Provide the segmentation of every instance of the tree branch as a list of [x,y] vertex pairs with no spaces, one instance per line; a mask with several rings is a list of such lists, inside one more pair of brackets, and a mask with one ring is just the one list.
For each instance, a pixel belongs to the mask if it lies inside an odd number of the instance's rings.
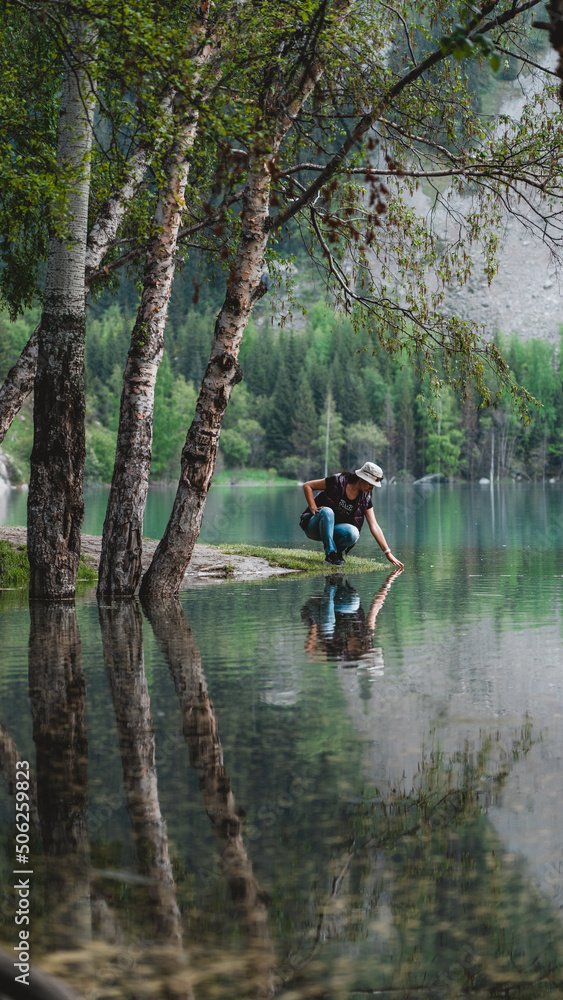
[[[272,230],[282,227],[302,209],[312,202],[325,184],[333,177],[344,164],[349,154],[355,146],[359,144],[365,134],[380,117],[382,113],[405,88],[418,79],[428,70],[448,57],[452,53],[439,48],[394,84],[374,107],[358,121],[355,127],[348,135],[336,153],[305,192],[283,211],[269,219],[268,228]],[[485,33],[506,23],[539,4],[542,0],[528,0],[528,2],[488,21],[479,28],[477,18],[469,28],[467,38]],[[489,15],[496,7],[498,0],[493,0],[484,7],[480,19]]]
[[403,26],[407,43],[412,61],[413,64],[416,68],[417,62],[412,47],[406,21],[402,14],[395,8],[387,4],[380,0],[380,6],[381,6],[390,11],[400,20]]
[[549,67],[542,66],[528,58],[528,57],[518,53],[512,52],[506,49],[497,43],[494,43],[495,49],[505,55],[511,57],[518,59],[518,60],[539,70],[544,73],[557,77],[558,75],[555,71],[548,68]]

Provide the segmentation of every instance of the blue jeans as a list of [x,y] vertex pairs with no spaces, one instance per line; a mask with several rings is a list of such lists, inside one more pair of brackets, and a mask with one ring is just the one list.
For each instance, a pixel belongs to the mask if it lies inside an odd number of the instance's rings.
[[336,551],[340,555],[354,546],[359,539],[359,530],[355,525],[347,523],[335,524],[335,513],[330,507],[322,507],[310,520],[306,529],[306,534],[309,539],[323,542],[326,555]]

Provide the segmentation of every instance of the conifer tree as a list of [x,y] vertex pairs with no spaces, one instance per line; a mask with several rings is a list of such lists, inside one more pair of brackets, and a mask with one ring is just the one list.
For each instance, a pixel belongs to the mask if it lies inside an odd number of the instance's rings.
[[319,427],[316,444],[319,464],[322,469],[322,478],[340,471],[342,450],[344,443],[343,422],[342,417],[335,407],[332,391],[328,390],[325,406],[320,416]]
[[288,367],[282,354],[280,360],[275,389],[270,401],[269,410],[266,425],[266,447],[272,463],[279,459],[290,454],[294,416],[296,411],[295,392],[295,386],[290,377]]
[[303,375],[298,386],[292,423],[291,443],[292,451],[299,457],[310,461],[316,457],[317,448],[316,443],[319,431],[319,422],[308,377]]

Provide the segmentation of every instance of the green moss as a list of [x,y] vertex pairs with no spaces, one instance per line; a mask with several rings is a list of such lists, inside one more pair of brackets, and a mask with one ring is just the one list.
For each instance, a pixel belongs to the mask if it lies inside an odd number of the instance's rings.
[[[327,566],[323,551],[314,551],[299,549],[272,548],[247,544],[228,544],[216,547],[223,553],[263,558],[272,566],[277,566],[294,570],[311,575],[327,574]],[[347,573],[364,573],[387,569],[388,564],[365,558],[350,556],[345,559],[344,568]]]
[[[7,541],[0,541],[0,588],[23,588],[29,583],[30,571],[26,545],[16,545]],[[97,580],[97,573],[95,568],[81,555],[78,574],[78,582],[93,582]]]

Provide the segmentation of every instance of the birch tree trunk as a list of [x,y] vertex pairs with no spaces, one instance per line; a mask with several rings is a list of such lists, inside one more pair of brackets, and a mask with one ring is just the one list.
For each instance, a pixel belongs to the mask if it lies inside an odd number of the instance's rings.
[[[142,142],[135,150],[127,164],[128,170],[121,186],[114,191],[103,203],[88,236],[85,261],[86,288],[88,292],[93,272],[100,264],[115,238],[128,206],[137,192],[146,174],[151,158],[149,151]],[[169,96],[163,103],[162,110],[164,115],[172,102]]]
[[91,28],[83,22],[69,22],[60,112],[57,157],[60,168],[74,177],[68,203],[68,234],[52,237],[48,257],[44,303],[39,333],[34,409],[34,435],[28,503],[28,552],[30,564],[30,598],[73,599],[80,552],[80,532],[84,513],[83,482],[85,449],[84,348],[86,319],[85,308],[85,262],[94,100],[90,71],[94,38]]
[[223,416],[234,387],[243,377],[237,361],[243,335],[255,303],[268,289],[262,278],[269,233],[270,191],[277,153],[298,112],[322,75],[322,65],[312,62],[293,89],[294,97],[286,104],[283,112],[279,110],[280,94],[274,94],[268,114],[271,122],[270,135],[255,152],[250,165],[242,201],[240,242],[224,302],[216,320],[212,350],[202,383],[194,417],[182,453],[180,478],[172,512],[165,532],[141,585],[141,594],[146,597],[177,595],[201,528],[205,504],[214,471]]
[[257,157],[252,167],[244,190],[241,223],[241,237],[233,275],[229,283],[225,300],[216,320],[212,350],[200,391],[195,414],[182,453],[180,479],[172,512],[165,532],[142,583],[141,592],[144,596],[169,596],[177,594],[201,527],[205,503],[214,471],[223,416],[234,387],[243,377],[237,361],[241,342],[255,301],[267,290],[262,278],[268,235],[266,224],[268,216],[271,179],[267,160]]
[[164,352],[164,332],[175,269],[175,254],[189,168],[188,157],[197,132],[197,114],[181,130],[173,150],[165,165],[166,183],[160,193],[153,222],[153,234],[148,245],[143,284],[143,290],[124,373],[115,462],[103,531],[98,587],[98,594],[130,596],[137,592],[142,572],[142,531],[152,452],[154,399],[157,371]]
[[23,404],[33,389],[37,366],[37,360],[39,333],[40,326],[37,326],[17,360],[8,373],[0,391],[0,443],[2,442],[14,419]]

